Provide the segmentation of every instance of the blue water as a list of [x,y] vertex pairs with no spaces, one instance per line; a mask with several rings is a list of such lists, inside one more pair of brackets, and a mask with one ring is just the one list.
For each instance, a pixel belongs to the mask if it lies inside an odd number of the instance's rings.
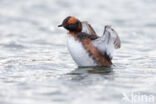
[[[0,0],[0,104],[156,104],[156,13],[155,15],[156,7],[156,0],[98,0],[94,1],[88,0],[24,0]],[[78,68],[76,64],[73,61],[66,47],[66,30],[58,28],[57,25],[61,23],[66,16],[71,15],[83,20],[87,20],[95,29],[98,34],[101,35],[106,24],[111,24],[118,33],[121,39],[122,43],[121,49],[117,51],[113,59],[113,65],[109,68],[98,67],[82,68]]]

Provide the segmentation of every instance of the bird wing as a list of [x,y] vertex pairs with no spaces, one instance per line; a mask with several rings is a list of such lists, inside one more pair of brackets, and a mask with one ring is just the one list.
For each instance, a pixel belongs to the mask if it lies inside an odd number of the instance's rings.
[[104,55],[106,54],[111,58],[112,58],[114,50],[120,48],[121,46],[120,38],[119,37],[117,33],[111,26],[107,25],[106,24],[105,29],[103,34],[104,35],[100,37],[95,40],[92,41],[92,42],[97,49]]
[[87,21],[83,21],[81,22],[82,24],[82,32],[84,32],[88,34],[97,36],[98,37],[96,33],[90,24],[89,25]]

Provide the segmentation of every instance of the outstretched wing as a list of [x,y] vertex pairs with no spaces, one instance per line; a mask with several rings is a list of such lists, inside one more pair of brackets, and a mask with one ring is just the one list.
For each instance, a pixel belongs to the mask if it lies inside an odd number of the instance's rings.
[[[119,37],[117,33],[113,28],[111,28],[111,26],[108,25],[105,26],[105,29],[103,35],[107,35],[105,37],[107,37],[108,40],[108,42],[109,40],[112,40],[113,43],[114,43],[114,48],[117,49],[121,47],[121,42]],[[108,36],[108,37],[107,36]]]
[[88,34],[97,36],[98,37],[96,33],[90,24],[89,25],[87,21],[83,21],[81,22],[82,24],[82,32],[84,32]]
[[92,43],[93,43],[96,48],[97,46],[97,48],[104,56],[105,54],[109,55],[110,58],[112,58],[114,50],[115,49],[117,49],[121,47],[121,44],[120,39],[116,31],[112,28],[110,27],[112,26],[106,25],[105,28],[103,35],[102,37],[101,35],[101,37],[97,39],[92,41]]

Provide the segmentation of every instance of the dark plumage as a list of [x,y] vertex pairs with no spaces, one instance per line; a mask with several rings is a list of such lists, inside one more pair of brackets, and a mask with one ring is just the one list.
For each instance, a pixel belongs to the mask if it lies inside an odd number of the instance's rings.
[[98,36],[96,35],[91,35],[84,32],[79,32],[78,31],[77,36],[80,40],[84,39],[88,39],[88,38],[92,40],[94,40],[98,38]]

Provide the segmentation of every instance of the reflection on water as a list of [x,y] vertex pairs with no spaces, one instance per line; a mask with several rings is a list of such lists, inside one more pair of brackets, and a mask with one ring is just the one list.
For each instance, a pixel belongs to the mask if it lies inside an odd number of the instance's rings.
[[86,85],[89,86],[93,85],[98,82],[102,80],[104,81],[102,82],[107,82],[108,80],[112,80],[114,78],[114,74],[113,69],[112,67],[81,67],[77,68],[74,70],[66,74],[70,79],[70,81],[75,82],[77,82],[79,84],[86,86]]
[[[155,88],[156,84],[156,47],[155,43],[156,39],[156,24],[155,20],[156,14],[153,12],[156,11],[155,0],[98,0],[94,1],[86,0],[81,0],[77,1],[73,0],[0,0],[0,68],[0,104],[82,104],[80,103],[89,104],[156,104],[156,92]],[[122,44],[121,49],[117,51],[114,56],[113,61],[114,64],[110,67],[85,67],[75,68],[77,67],[74,63],[65,45],[66,41],[66,32],[64,29],[60,30],[56,26],[61,23],[64,18],[69,15],[77,16],[81,20],[87,20],[95,29],[98,34],[102,34],[104,25],[111,24],[116,30],[121,38]],[[145,98],[141,96],[146,96],[147,100],[145,102]],[[139,101],[139,97],[144,98]],[[154,100],[148,100],[153,99],[154,96]],[[128,100],[124,98],[128,98]]]
[[70,72],[69,74],[74,75],[80,75],[85,73],[92,74],[99,74],[108,75],[113,73],[113,68],[111,67],[101,67],[95,66],[97,67],[80,67],[76,69],[75,70]]

